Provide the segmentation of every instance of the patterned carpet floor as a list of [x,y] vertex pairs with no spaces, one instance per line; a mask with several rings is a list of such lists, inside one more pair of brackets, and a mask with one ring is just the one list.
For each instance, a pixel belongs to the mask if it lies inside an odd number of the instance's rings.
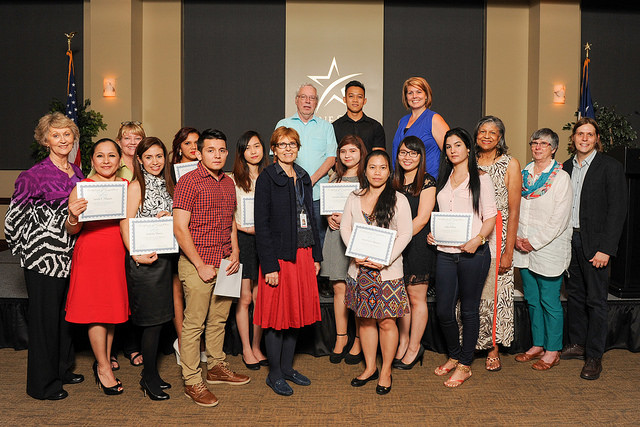
[[140,368],[132,366],[120,355],[121,368],[116,374],[124,383],[125,392],[118,396],[105,396],[94,383],[91,372],[92,356],[87,350],[78,354],[76,372],[84,374],[86,379],[81,385],[65,386],[70,396],[64,400],[55,402],[34,400],[25,393],[27,351],[0,350],[0,425],[243,425],[495,425],[640,425],[640,419],[640,355],[623,350],[610,350],[603,359],[604,371],[599,381],[586,381],[579,378],[582,362],[577,360],[565,361],[547,372],[534,371],[529,364],[516,363],[513,356],[503,355],[503,369],[496,373],[486,372],[482,358],[474,361],[472,378],[459,389],[447,389],[442,384],[443,379],[433,374],[433,368],[444,361],[443,355],[425,352],[424,366],[416,365],[412,371],[393,371],[393,390],[386,396],[375,395],[375,382],[358,389],[349,386],[350,379],[360,373],[361,367],[343,364],[331,365],[327,357],[317,358],[307,355],[296,355],[295,367],[313,381],[310,387],[293,386],[295,395],[288,397],[276,396],[265,384],[267,368],[248,372],[239,356],[227,358],[233,369],[251,376],[251,382],[244,386],[208,386],[221,402],[216,408],[204,408],[196,405],[183,394],[179,369],[173,356],[160,356],[160,372],[164,379],[172,384],[170,401],[156,402],[144,397],[138,385]]

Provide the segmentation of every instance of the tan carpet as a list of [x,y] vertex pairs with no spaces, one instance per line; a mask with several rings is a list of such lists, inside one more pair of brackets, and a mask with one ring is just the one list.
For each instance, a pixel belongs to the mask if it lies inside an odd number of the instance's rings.
[[85,375],[85,383],[65,387],[70,396],[64,400],[56,402],[34,400],[25,394],[26,359],[28,352],[0,349],[0,425],[254,425],[258,424],[307,425],[349,424],[354,425],[539,425],[597,425],[640,425],[640,355],[621,350],[605,353],[603,376],[597,381],[586,381],[579,378],[582,361],[564,361],[546,373],[531,370],[530,364],[519,364],[510,356],[503,356],[503,370],[496,373],[487,372],[481,359],[474,361],[472,378],[459,389],[446,389],[442,384],[443,379],[433,374],[433,368],[444,361],[443,356],[429,352],[425,354],[424,366],[417,365],[412,371],[394,371],[392,392],[385,396],[375,395],[375,384],[371,383],[360,389],[351,388],[349,382],[362,368],[345,364],[331,365],[327,358],[316,358],[306,355],[298,355],[294,366],[312,379],[312,385],[308,387],[293,386],[295,393],[290,397],[276,396],[265,384],[267,369],[248,371],[239,357],[228,357],[234,370],[251,375],[252,380],[248,385],[235,387],[223,385],[209,386],[221,403],[215,408],[198,407],[182,393],[180,370],[172,356],[162,357],[160,369],[162,377],[172,384],[170,401],[154,402],[143,396],[138,385],[140,369],[132,366],[120,355],[122,368],[116,374],[124,383],[125,392],[118,396],[105,396],[94,384],[91,371],[92,355],[86,351],[77,355],[77,372]]

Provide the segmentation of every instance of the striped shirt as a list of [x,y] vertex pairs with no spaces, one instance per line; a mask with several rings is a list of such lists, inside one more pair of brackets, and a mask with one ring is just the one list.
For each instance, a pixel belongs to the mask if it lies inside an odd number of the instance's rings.
[[197,252],[205,263],[218,268],[221,260],[231,254],[231,235],[234,213],[237,204],[234,181],[222,171],[218,179],[214,178],[200,162],[196,169],[182,176],[176,185],[174,192],[173,209],[180,209],[190,212],[189,230]]

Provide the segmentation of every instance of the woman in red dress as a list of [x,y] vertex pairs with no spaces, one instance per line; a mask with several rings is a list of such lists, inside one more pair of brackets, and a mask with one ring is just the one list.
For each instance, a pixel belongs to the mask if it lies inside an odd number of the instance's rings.
[[[97,220],[84,223],[79,221],[78,216],[87,209],[87,200],[78,197],[76,186],[69,197],[69,214],[65,226],[69,234],[81,233],[78,238],[72,259],[70,284],[66,308],[66,321],[73,323],[88,324],[88,336],[96,359],[93,368],[96,381],[106,394],[120,394],[123,390],[121,382],[114,376],[109,358],[114,332],[115,324],[127,322],[129,309],[125,269],[125,249],[120,235],[119,220]],[[93,146],[91,154],[92,165],[97,174],[84,182],[111,182],[124,180],[116,177],[121,158],[121,148],[111,139],[102,139]]]

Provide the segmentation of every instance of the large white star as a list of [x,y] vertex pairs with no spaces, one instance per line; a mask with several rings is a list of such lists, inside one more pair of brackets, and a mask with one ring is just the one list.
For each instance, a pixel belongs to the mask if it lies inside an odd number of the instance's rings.
[[[328,85],[323,92],[318,101],[319,107],[323,106],[323,101],[330,95],[331,95],[324,105],[324,106],[328,105],[331,101],[335,100],[344,105],[342,98],[344,97],[344,88],[341,87],[340,92],[342,96],[335,95],[335,93],[331,94],[334,88],[345,81],[362,74],[363,73],[355,73],[339,78]],[[319,85],[324,87],[324,84],[320,81],[330,80],[334,70],[339,77],[339,71],[335,57],[334,56],[326,76],[319,75],[315,76],[308,75],[308,77]]]

